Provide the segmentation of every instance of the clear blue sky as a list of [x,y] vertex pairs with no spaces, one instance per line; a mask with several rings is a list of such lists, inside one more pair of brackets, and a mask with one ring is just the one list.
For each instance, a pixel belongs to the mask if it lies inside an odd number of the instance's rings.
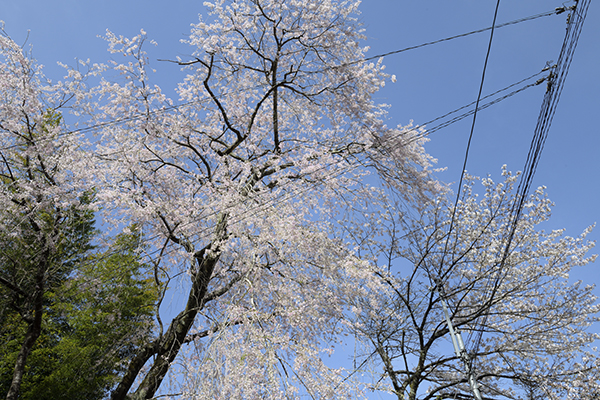
[[[153,60],[183,57],[192,51],[180,43],[204,8],[201,1],[181,0],[162,1],[150,0],[93,1],[75,0],[0,0],[0,20],[5,20],[5,29],[17,42],[33,44],[33,56],[46,67],[46,74],[55,80],[60,77],[56,61],[74,65],[76,57],[103,63],[109,56],[104,42],[98,38],[107,28],[118,34],[133,36],[142,28],[159,44],[150,54],[158,75],[155,80],[169,94],[181,75],[175,65]],[[556,204],[548,229],[566,228],[569,235],[577,236],[587,225],[600,221],[598,202],[600,191],[600,130],[595,120],[600,111],[600,4],[592,2],[564,89],[534,181],[534,187],[545,184],[550,197]],[[488,32],[386,57],[387,72],[398,76],[397,84],[389,83],[377,96],[377,100],[390,104],[390,124],[423,123],[476,99],[489,36]],[[492,20],[496,1],[454,0],[413,1],[391,0],[365,0],[362,5],[362,16],[371,49],[368,55],[375,55],[489,26]],[[498,180],[503,163],[513,172],[523,168],[546,85],[540,85],[479,113],[467,168],[470,173],[477,175],[490,174]],[[565,31],[567,13],[499,29],[495,33],[483,94],[505,87],[541,70],[548,61],[557,60]],[[467,119],[432,134],[427,149],[448,170],[438,176],[446,182],[458,182],[471,122]],[[502,0],[497,22],[505,22],[551,10],[562,5],[562,1],[534,0]],[[600,261],[573,276],[589,284],[600,283]],[[591,236],[592,241],[600,238],[600,226]]]

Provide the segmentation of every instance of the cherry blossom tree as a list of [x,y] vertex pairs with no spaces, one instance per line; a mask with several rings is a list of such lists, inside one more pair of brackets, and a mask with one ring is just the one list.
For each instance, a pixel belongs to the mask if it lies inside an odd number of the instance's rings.
[[565,236],[563,230],[544,231],[539,225],[547,226],[551,205],[542,188],[538,188],[526,201],[506,258],[504,252],[512,222],[514,200],[513,187],[518,177],[504,170],[504,182],[496,184],[490,178],[480,179],[483,188],[480,199],[472,176],[464,187],[454,213],[454,204],[443,197],[415,214],[388,212],[386,227],[374,232],[364,231],[364,235],[383,237],[373,246],[372,257],[387,262],[378,271],[385,295],[373,302],[368,294],[354,302],[357,319],[354,332],[366,343],[364,357],[376,363],[385,381],[390,385],[384,387],[400,399],[473,399],[463,362],[454,352],[443,310],[442,295],[446,300],[453,327],[462,332],[470,364],[483,399],[592,399],[598,391],[600,357],[592,345],[600,337],[589,328],[599,321],[600,306],[590,287],[568,279],[573,268],[584,266],[596,258],[585,254],[595,245],[585,239],[591,228],[587,229],[578,237]]
[[[114,226],[139,225],[149,239],[148,262],[155,266],[155,282],[162,294],[157,306],[157,330],[155,339],[137,349],[125,375],[113,393],[113,399],[154,397],[170,370],[173,392],[187,398],[282,398],[302,393],[315,397],[342,398],[358,396],[344,371],[328,368],[323,361],[325,342],[339,334],[349,299],[375,276],[350,246],[335,236],[339,227],[333,218],[346,209],[351,216],[353,204],[381,197],[381,192],[365,183],[368,174],[378,169],[398,185],[406,201],[422,201],[436,188],[427,169],[431,161],[414,131],[385,126],[385,107],[374,104],[371,97],[385,82],[382,63],[365,63],[361,31],[356,18],[358,0],[218,0],[208,5],[209,15],[194,26],[188,43],[195,49],[191,59],[175,60],[188,74],[178,88],[180,98],[177,105],[150,82],[151,71],[143,48],[145,33],[130,39],[107,32],[106,37],[114,57],[124,56],[126,60],[105,66],[123,77],[118,83],[105,80],[92,91],[98,97],[94,107],[81,108],[99,128],[99,142],[84,174],[93,177],[107,217]],[[179,306],[179,311],[166,313],[166,302]]]

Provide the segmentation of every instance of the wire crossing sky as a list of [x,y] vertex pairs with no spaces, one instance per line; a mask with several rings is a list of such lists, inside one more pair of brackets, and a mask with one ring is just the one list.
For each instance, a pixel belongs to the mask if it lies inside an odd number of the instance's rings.
[[[543,101],[538,120],[529,149],[517,190],[517,194],[512,209],[513,218],[511,225],[507,228],[506,241],[499,268],[497,274],[489,282],[486,298],[493,298],[504,278],[503,268],[508,257],[519,219],[532,184],[533,180],[550,128],[570,65],[589,6],[589,0],[583,0],[577,4],[576,8],[570,12],[567,22],[567,29],[558,63],[550,67],[550,73],[547,79],[547,88]],[[477,352],[480,346],[483,331],[478,331],[472,347],[473,352]],[[487,319],[487,314],[483,319]]]
[[[492,27],[480,29],[412,46],[365,58],[354,62],[359,63],[382,58],[387,56],[394,55],[428,46],[445,42],[451,40],[457,39],[499,28],[508,26],[540,18],[559,14],[565,11],[566,7],[562,7],[555,10],[523,18],[508,22]],[[530,84],[520,89],[512,92],[502,97],[487,103],[483,106],[477,106],[475,110],[469,112],[454,118],[442,124],[427,129],[427,134],[443,128],[468,116],[480,110],[495,104],[530,87],[534,86],[534,84]],[[131,117],[119,119],[88,125],[84,127],[62,133],[62,135],[74,133],[83,133],[97,130],[97,129],[138,119],[144,119],[148,114],[144,113],[136,117]],[[195,102],[188,102],[186,103],[171,105],[167,105],[159,109],[150,111],[151,115],[172,111],[176,111],[180,108],[193,104]],[[448,113],[421,124],[425,126],[430,124],[479,102],[475,101]],[[506,87],[484,97],[486,99],[539,75],[539,73]],[[328,68],[337,68],[341,66],[350,65],[354,63],[347,63],[340,65],[334,65]],[[542,83],[542,81],[536,81],[535,85]],[[315,72],[321,72],[326,71],[323,69]],[[172,61],[170,60],[158,60],[161,61]]]

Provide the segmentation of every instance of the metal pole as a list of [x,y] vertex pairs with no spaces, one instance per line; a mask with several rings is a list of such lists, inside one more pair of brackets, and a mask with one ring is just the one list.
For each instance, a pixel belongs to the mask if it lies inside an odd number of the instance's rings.
[[450,318],[443,290],[439,284],[436,285],[440,294],[440,297],[444,313],[456,355],[462,360],[465,366],[468,378],[468,381],[471,387],[475,399],[482,400],[476,379],[472,372],[471,367],[470,359],[463,342],[462,337],[459,331],[455,331]]

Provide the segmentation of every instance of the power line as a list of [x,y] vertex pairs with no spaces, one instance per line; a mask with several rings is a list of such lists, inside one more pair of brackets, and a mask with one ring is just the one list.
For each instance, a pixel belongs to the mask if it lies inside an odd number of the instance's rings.
[[[209,95],[202,98],[180,104],[167,106],[163,108],[126,117],[103,122],[72,130],[61,132],[57,137],[78,133],[85,133],[97,129],[145,118],[151,115],[155,115],[171,111],[205,101],[210,99]],[[330,66],[314,71],[302,71],[301,74],[307,75],[326,71],[342,67],[349,66],[376,59],[432,45],[484,32],[492,29],[492,27],[488,27],[432,41],[364,58],[347,63]],[[524,22],[537,19],[543,17],[560,14],[566,10],[564,6],[551,11],[549,11],[518,19],[498,25],[496,28],[499,28]],[[11,145],[0,148],[0,151],[6,150],[18,147],[18,145]],[[265,85],[257,85],[241,91],[249,91]],[[229,94],[225,91],[224,95]],[[46,139],[50,141],[55,139]]]
[[[470,103],[421,124],[409,130],[409,132],[416,131],[422,126],[425,130],[425,131],[416,135],[409,140],[406,144],[409,144],[416,140],[426,137],[435,132],[444,128],[469,116],[474,114],[475,109],[466,112],[431,127],[429,125],[476,104],[477,100]],[[483,110],[530,88],[541,84],[547,80],[548,76],[539,79],[522,87],[490,101],[478,107],[478,110]],[[534,78],[549,70],[549,68],[544,68],[539,72],[487,95],[481,98],[481,100],[489,99],[496,95],[497,95]]]
[[[403,144],[408,144],[431,133],[446,127],[473,114],[474,110],[469,111],[433,127],[434,128],[428,128],[424,134],[416,135]],[[540,84],[548,78],[544,77],[533,83],[527,85],[511,92],[501,97],[495,99],[477,108],[480,110],[484,109],[525,90],[529,88]],[[490,98],[509,89],[534,78],[543,73],[548,68],[544,68],[543,70],[519,81],[496,91],[481,98],[483,100]],[[423,127],[458,112],[475,104],[477,102],[472,102],[422,124]],[[345,170],[340,170],[340,174],[345,172],[349,172],[354,165],[349,164]],[[327,168],[334,164],[331,164],[320,167],[317,171]],[[275,198],[269,202],[281,201],[285,199],[279,198]],[[216,215],[217,212],[203,216],[208,217]],[[416,131],[419,127],[415,127],[407,132]],[[132,118],[125,118],[117,122],[134,119]],[[158,114],[163,109],[153,112]],[[406,134],[406,132],[402,132],[398,135]],[[152,237],[147,240],[152,240],[156,237]],[[268,204],[264,204],[259,206],[260,207]],[[240,222],[244,219],[241,219],[237,222]],[[314,186],[317,184],[311,184]]]
[[[160,109],[132,116],[101,123],[70,131],[64,132],[58,135],[67,135],[77,133],[84,133],[96,129],[145,118],[149,115],[155,115],[175,110],[177,110],[182,107],[191,105],[211,99],[207,96],[206,97],[177,105],[168,106]],[[512,92],[481,107],[478,107],[474,110],[454,118],[427,131],[428,134],[445,127],[472,114],[476,114],[477,110],[483,109],[526,89],[536,84],[531,84]],[[415,46],[379,55],[354,62],[356,63],[361,62],[426,46],[482,32],[492,29],[493,28],[487,28],[466,33]],[[506,26],[558,13],[553,11],[515,20],[499,26]],[[540,74],[540,72],[509,86],[484,97],[485,99],[506,90],[534,77]],[[424,125],[434,122],[468,107],[474,103],[466,105],[425,123]],[[12,145],[0,149],[1,150],[6,150],[17,147],[19,145]],[[264,85],[257,85],[245,90],[252,90],[260,87]],[[149,242],[159,236],[148,238]],[[346,170],[341,172],[342,173],[350,171],[349,166]],[[417,136],[410,141],[418,140],[419,136]],[[339,67],[338,65],[327,69],[331,69]],[[46,140],[53,140],[52,137]],[[326,168],[329,166],[325,166],[321,168]]]
[[[319,183],[313,183],[306,186],[292,194],[288,193],[282,196],[273,198],[265,203],[260,204],[252,210],[252,214],[247,212],[243,214],[236,220],[231,223],[238,223],[258,214],[262,208],[284,201],[309,190],[316,187]],[[475,112],[471,110],[466,113],[460,115],[452,119],[427,130],[424,135],[417,135],[405,144],[411,143],[411,142],[438,130],[444,128],[453,123],[463,119]],[[534,86],[541,84],[547,78],[542,79],[511,92],[499,98],[493,100],[479,107],[479,111],[503,100]],[[543,73],[546,69],[539,72],[481,98],[482,100],[490,98],[509,89],[534,78]],[[436,118],[422,124],[427,125],[475,104],[475,101]],[[338,170],[326,178],[333,178],[351,170],[356,164],[349,163],[345,168]],[[150,242],[162,236],[155,235],[150,237],[145,237],[143,241]],[[319,168],[316,172],[329,168],[332,164],[328,164]],[[204,219],[218,214],[218,212],[214,212],[203,216]],[[179,226],[181,228],[194,223],[197,221],[193,221]],[[209,229],[208,227],[198,232],[200,235]],[[161,249],[148,253],[150,255],[160,252]],[[175,250],[165,252],[167,255]],[[417,129],[419,127],[409,130],[409,132]],[[399,134],[406,134],[406,132],[402,132]],[[99,258],[93,261],[98,262]],[[225,212],[228,212],[226,207]]]
[[[257,214],[262,208],[276,202],[284,201],[297,195],[316,187],[317,183],[313,183],[292,194],[287,194],[282,197],[277,197],[259,205],[253,210],[255,212],[248,215],[244,214],[231,223],[237,223],[242,222],[247,218]],[[453,123],[463,119],[474,113],[474,109],[427,130],[424,135],[417,135],[403,144],[408,144],[415,140],[428,135],[433,132],[446,127]],[[481,110],[534,86],[541,84],[547,78],[542,78],[535,82],[513,91],[499,98],[493,100],[477,108]],[[539,72],[481,98],[483,100],[505,91],[520,84],[536,77],[546,70],[546,69]],[[468,104],[427,122],[422,125],[427,125],[475,104],[477,102],[473,102]],[[345,169],[341,169],[330,175],[329,178],[336,177],[333,175],[340,175],[350,170],[357,165],[350,163]],[[143,241],[150,242],[160,237],[160,235],[155,235],[151,237],[145,237]],[[217,215],[217,211],[203,216],[205,218]],[[320,167],[317,171],[325,169],[334,164],[330,164]],[[197,221],[193,221],[179,226],[180,228],[194,223]],[[150,256],[161,250],[156,250],[147,254]],[[409,130],[408,132],[416,130],[419,127]],[[173,250],[165,252],[169,255]],[[406,134],[406,132],[402,132],[398,135]],[[158,109],[155,113],[162,111]],[[99,259],[93,261],[98,263]],[[204,233],[200,230],[199,234]],[[125,118],[119,121],[125,121]],[[206,227],[205,231],[210,228]],[[110,256],[110,253],[105,256]]]
[[[446,315],[449,330],[452,334],[453,343],[457,341],[454,336],[452,324],[445,305],[446,300],[441,280],[446,275],[450,273],[450,270],[443,272],[444,260],[448,250],[448,246],[451,234],[453,229],[459,200],[471,143],[475,126],[477,113],[483,89],[489,57],[491,50],[500,0],[497,0],[486,54],[481,79],[479,90],[473,114],[473,119],[467,144],[456,197],[452,212],[449,228],[441,257],[440,266],[440,274],[437,274],[433,279],[441,299]],[[477,383],[473,371],[472,357],[470,357],[464,348],[464,344],[461,349],[455,343],[455,350],[458,357],[462,359],[466,369],[466,375],[472,391],[475,398],[481,400],[481,396],[479,392]],[[462,344],[462,339],[458,337]]]
[[[204,101],[209,100],[208,95],[203,98],[177,105],[173,105],[149,112],[97,124],[61,133],[60,135],[66,135],[76,133],[84,133],[96,129],[145,118],[149,115],[154,115],[180,109],[180,108]],[[381,54],[346,64],[344,65],[349,65],[358,63],[423,47],[483,32],[494,28],[490,27],[469,32],[410,47]],[[476,110],[486,108],[527,88],[534,85],[530,84],[501,98],[496,100],[476,109],[437,126],[427,132],[430,133],[443,128],[463,118],[476,112]],[[503,27],[543,17],[561,13],[561,9],[538,14],[508,22],[497,26],[498,27]],[[516,85],[539,74],[532,75],[532,76],[491,94],[482,98],[485,99],[493,95]],[[467,107],[473,104],[473,103],[436,118],[426,123],[429,124]],[[17,145],[4,147],[0,150],[5,150],[16,147]],[[252,90],[263,85],[258,85],[245,90]],[[333,66],[326,68],[329,69],[337,68],[341,66]],[[416,140],[419,138],[414,138],[411,140]]]
[[440,270],[442,270],[446,253],[447,253],[450,236],[455,222],[456,211],[460,196],[462,184],[468,159],[470,147],[474,131],[477,113],[483,89],[488,61],[491,50],[493,40],[494,28],[497,16],[500,0],[498,0],[495,9],[491,31],[484,63],[478,94],[473,113],[473,118],[467,144],[457,192],[451,217],[449,229],[446,239],[440,263]]
[[[567,9],[564,7],[559,7],[552,11],[545,12],[527,17],[525,17],[501,24],[468,32],[421,44],[412,46],[397,50],[392,51],[375,56],[369,57],[360,61],[368,61],[391,55],[399,54],[403,52],[420,48],[468,36],[504,27],[548,16],[561,14]],[[350,65],[350,63],[342,65]]]
[[[506,243],[495,278],[490,280],[484,291],[484,298],[489,298],[490,304],[508,271],[504,271],[505,266],[520,218],[524,204],[529,194],[529,190],[533,180],[541,155],[564,84],[591,0],[582,0],[577,3],[575,8],[571,8],[567,23],[567,29],[557,64],[552,69],[536,126],[525,164],[510,213],[512,217],[506,236]],[[489,314],[485,313],[482,320],[479,324],[482,328],[477,330],[477,336],[472,352],[476,353],[480,347],[483,333]]]

